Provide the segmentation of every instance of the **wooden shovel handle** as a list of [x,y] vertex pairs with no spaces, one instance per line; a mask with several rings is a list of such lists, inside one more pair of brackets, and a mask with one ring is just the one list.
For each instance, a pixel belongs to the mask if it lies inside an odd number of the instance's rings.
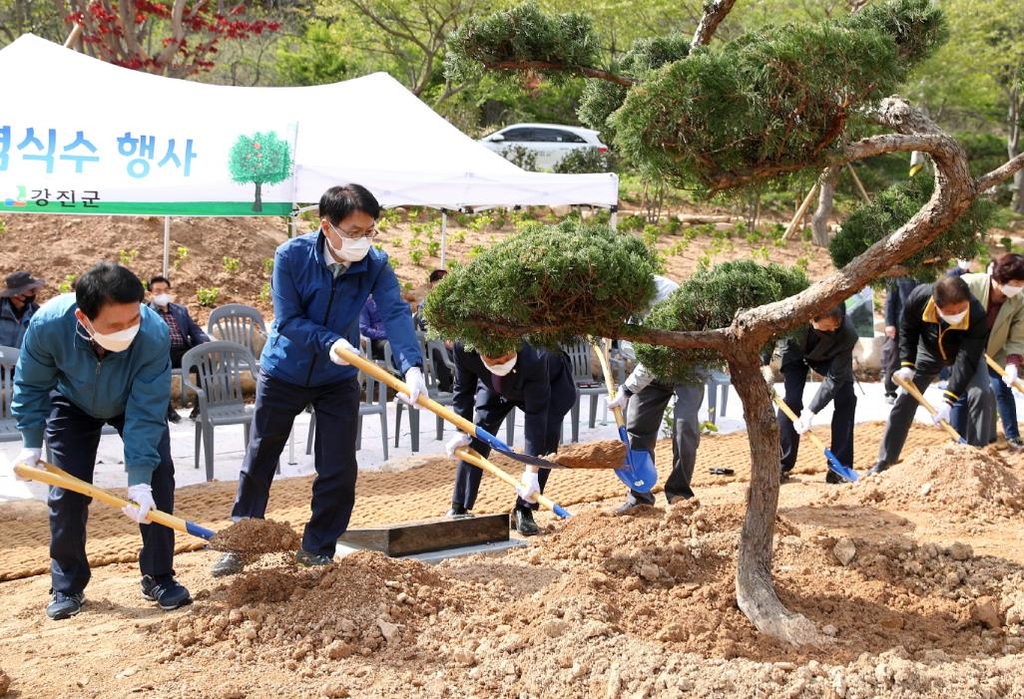
[[[21,477],[79,493],[119,509],[134,503],[75,477],[51,463],[40,461],[42,468],[35,468],[19,463],[14,465],[14,471]],[[147,514],[148,521],[209,540],[215,534],[213,532],[180,518],[152,508]]]
[[[514,488],[518,488],[520,484],[515,478],[489,461],[474,450],[468,447],[461,447],[455,450],[455,454],[461,459],[502,480]],[[561,518],[566,518],[570,516],[567,510],[548,497],[538,493],[537,497],[540,504],[552,511]]]
[[[986,352],[985,357],[988,366],[994,370],[1002,377],[1006,377],[1005,369],[1001,366],[990,356]],[[1017,389],[1019,392],[1024,393],[1024,382],[1019,378],[1013,382],[1013,387]]]
[[[617,389],[606,352],[606,346],[599,345],[593,337],[589,339],[593,351],[597,354],[609,393],[609,400],[615,400]],[[625,425],[624,418],[620,407],[614,407],[612,410],[617,426],[621,427]]]
[[[894,373],[892,377],[894,382],[915,398],[932,416],[936,415],[937,411],[923,395],[912,381],[908,381],[901,378]],[[946,420],[942,420],[940,424],[954,440],[960,442],[964,441],[962,437],[954,427]]]
[[[799,418],[776,392],[772,389],[771,393],[774,401],[793,423],[799,422]],[[811,431],[808,430],[804,433],[807,434],[816,447],[822,450],[826,449],[824,442]]]

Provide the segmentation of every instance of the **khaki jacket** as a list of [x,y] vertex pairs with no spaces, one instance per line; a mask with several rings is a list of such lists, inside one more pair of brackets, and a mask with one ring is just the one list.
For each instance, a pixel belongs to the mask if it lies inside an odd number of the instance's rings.
[[[1013,298],[1009,298],[1004,302],[997,315],[988,337],[987,346],[987,354],[1001,366],[1005,366],[1007,354],[1024,355],[1024,292]],[[972,294],[988,310],[991,285],[991,275],[983,273],[962,274],[962,279],[967,283]]]

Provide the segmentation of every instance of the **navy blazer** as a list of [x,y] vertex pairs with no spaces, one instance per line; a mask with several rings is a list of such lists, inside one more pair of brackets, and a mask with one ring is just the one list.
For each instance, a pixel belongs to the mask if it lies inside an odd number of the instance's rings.
[[[519,348],[516,364],[512,371],[504,377],[498,377],[491,373],[477,352],[466,350],[461,343],[456,343],[454,350],[454,361],[453,410],[466,420],[473,420],[474,406],[477,413],[475,421],[483,426],[493,422],[492,411],[504,402],[512,403],[525,413],[525,453],[539,457],[545,443],[549,415],[563,417],[576,402],[576,388],[566,353],[533,348],[525,343]],[[484,444],[474,439],[472,447],[478,451]]]
[[[210,338],[192,318],[189,313],[187,308],[181,305],[173,303],[169,303],[168,308],[171,314],[174,318],[185,340],[185,348],[189,349],[197,345],[209,342]],[[155,303],[151,302],[149,305],[153,310],[159,314],[159,310]]]

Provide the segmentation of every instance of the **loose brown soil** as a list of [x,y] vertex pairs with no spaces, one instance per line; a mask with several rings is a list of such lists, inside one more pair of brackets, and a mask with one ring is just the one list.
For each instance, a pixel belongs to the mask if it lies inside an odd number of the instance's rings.
[[301,539],[289,524],[266,519],[243,519],[216,533],[210,542],[211,549],[253,556],[274,552],[295,551],[301,543]]
[[621,467],[626,458],[626,448],[622,440],[599,440],[595,442],[571,444],[560,447],[558,452],[549,459],[569,468],[582,469],[589,468],[604,469]]
[[[871,697],[1024,697],[1024,544],[1020,482],[1024,458],[1003,447],[975,450],[950,444],[939,430],[915,424],[904,451],[905,461],[884,474],[854,484],[826,485],[824,457],[809,445],[800,455],[793,480],[781,486],[772,575],[782,602],[815,623],[824,640],[818,647],[794,648],[758,634],[736,606],[733,578],[751,468],[745,434],[706,435],[701,443],[693,485],[698,498],[666,507],[658,487],[658,504],[614,517],[625,491],[610,469],[563,469],[553,472],[545,493],[574,513],[566,522],[543,510],[536,515],[543,533],[508,553],[451,559],[433,567],[372,552],[355,553],[321,569],[297,569],[289,556],[264,555],[241,576],[214,580],[208,570],[220,555],[197,538],[177,535],[176,574],[196,598],[191,606],[167,614],[140,597],[138,585],[138,530],[113,509],[96,503],[90,510],[88,550],[93,570],[81,615],[53,623],[43,613],[49,590],[46,505],[38,501],[0,503],[0,695],[24,697],[359,697],[602,698],[767,697],[865,699]],[[128,224],[129,219],[48,219],[6,217],[4,273],[23,267],[54,282],[83,269],[96,257],[139,249],[136,264],[144,275],[157,271],[162,221]],[[186,302],[199,286],[221,285],[222,299],[254,303],[265,278],[261,262],[285,236],[270,223],[234,228],[235,222],[193,220],[172,226],[172,250],[186,245],[190,251],[175,273],[175,292]],[[416,468],[360,474],[352,528],[434,518],[447,509],[454,468],[452,460],[416,458]],[[215,482],[178,489],[176,513],[215,529],[226,527],[236,484]],[[297,529],[309,518],[310,477],[275,481],[267,516]],[[485,476],[475,513],[506,512],[516,498],[512,487]],[[434,260],[412,266],[398,232],[391,232],[399,273],[418,293]],[[882,423],[857,425],[857,469],[867,469],[879,442]],[[682,277],[702,247],[697,242],[669,260],[669,276]],[[671,460],[671,445],[662,440],[655,455],[662,484]],[[224,255],[241,256],[241,271],[218,278]],[[790,262],[808,253],[796,244],[770,253]],[[454,255],[499,233],[469,234]],[[515,474],[522,466],[495,456],[494,462]],[[722,256],[745,256],[740,240]],[[812,254],[812,277],[828,265]]]

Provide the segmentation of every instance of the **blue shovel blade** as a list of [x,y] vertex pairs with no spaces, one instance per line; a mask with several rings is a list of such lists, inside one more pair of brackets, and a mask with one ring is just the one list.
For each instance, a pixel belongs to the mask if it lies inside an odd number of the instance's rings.
[[[617,477],[631,489],[640,492],[649,492],[657,482],[658,474],[652,457],[647,451],[627,449],[627,457],[622,466],[614,471]],[[629,447],[628,436],[624,427],[620,427],[619,432],[621,440]]]

